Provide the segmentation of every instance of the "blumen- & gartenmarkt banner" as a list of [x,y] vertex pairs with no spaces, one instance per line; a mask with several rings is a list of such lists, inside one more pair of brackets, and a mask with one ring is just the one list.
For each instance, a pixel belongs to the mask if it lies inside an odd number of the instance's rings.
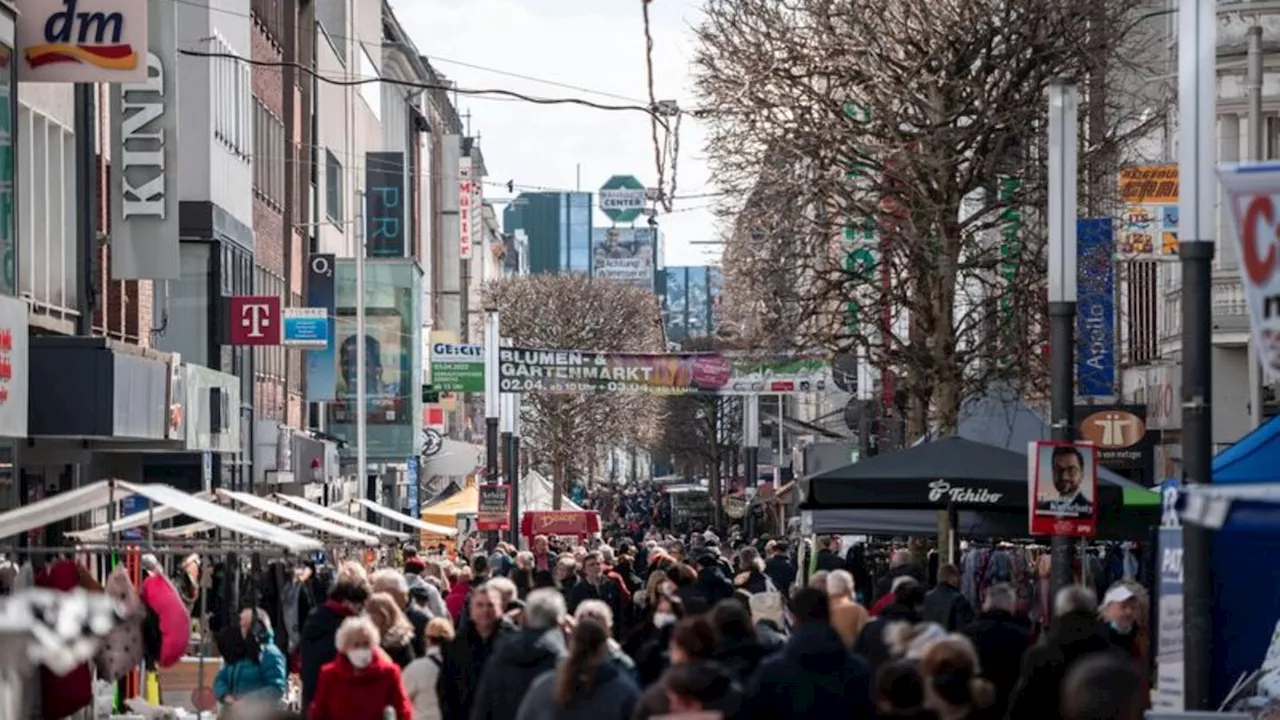
[[718,353],[687,353],[641,354],[517,348],[502,348],[499,352],[499,380],[502,392],[547,392],[580,393],[603,392],[644,393],[664,395],[699,394],[798,394],[825,390],[831,380],[829,364],[824,358],[806,357],[759,358],[730,356]]

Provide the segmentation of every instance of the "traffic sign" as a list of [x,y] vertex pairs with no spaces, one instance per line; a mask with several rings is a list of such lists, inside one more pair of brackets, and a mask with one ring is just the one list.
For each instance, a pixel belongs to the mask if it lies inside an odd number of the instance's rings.
[[327,348],[329,340],[329,324],[327,308],[302,308],[293,307],[282,309],[282,335],[281,344],[294,347],[321,349]]
[[635,176],[613,175],[599,189],[599,206],[602,212],[616,224],[625,224],[634,222],[643,212],[647,198],[645,186]]

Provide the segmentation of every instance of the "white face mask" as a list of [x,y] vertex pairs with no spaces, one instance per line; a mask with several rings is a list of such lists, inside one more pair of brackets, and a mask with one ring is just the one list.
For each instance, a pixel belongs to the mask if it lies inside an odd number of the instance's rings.
[[373,657],[373,650],[368,648],[350,650],[346,654],[348,659],[355,668],[360,669],[366,668],[372,663]]
[[656,628],[663,628],[673,624],[677,621],[677,617],[671,613],[655,613],[653,616],[653,623]]

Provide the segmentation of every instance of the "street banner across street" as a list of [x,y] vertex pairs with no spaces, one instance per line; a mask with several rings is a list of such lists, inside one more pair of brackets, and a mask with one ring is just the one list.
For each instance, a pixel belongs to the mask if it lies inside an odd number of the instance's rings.
[[729,356],[717,353],[636,354],[542,349],[502,348],[500,352],[499,379],[501,392],[521,392],[532,391],[574,393],[612,392],[669,395],[694,394],[794,394],[823,391],[830,381],[829,363],[825,359],[792,357],[761,359]]
[[1241,278],[1249,313],[1252,336],[1263,371],[1270,382],[1280,381],[1280,257],[1278,253],[1280,238],[1280,163],[1256,163],[1221,168],[1220,176],[1232,217],[1232,226],[1238,242]]
[[1029,444],[1028,510],[1029,514],[1029,533],[1035,536],[1093,537],[1096,532],[1098,497],[1096,447],[1089,443],[1033,442]]

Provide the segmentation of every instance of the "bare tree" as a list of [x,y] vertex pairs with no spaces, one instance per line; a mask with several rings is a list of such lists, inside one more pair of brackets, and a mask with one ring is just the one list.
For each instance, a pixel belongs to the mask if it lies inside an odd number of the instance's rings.
[[[587,351],[650,352],[661,351],[661,329],[658,303],[652,293],[627,285],[574,274],[521,276],[497,281],[486,287],[487,296],[499,309],[503,335],[519,347]],[[573,473],[585,478],[592,463],[617,447],[643,443],[654,430],[657,399],[641,395],[605,394],[579,394],[527,392],[521,402],[522,441],[533,463],[550,468],[553,484],[553,508],[560,509],[566,481]]]
[[897,392],[906,393],[907,432],[918,436],[931,425],[953,430],[963,397],[1000,379],[1031,395],[1045,392],[1045,243],[1047,86],[1061,77],[1082,87],[1081,167],[1087,180],[1081,197],[1094,214],[1111,214],[1109,181],[1129,144],[1165,120],[1169,93],[1158,77],[1161,18],[1148,0],[894,0],[708,0],[698,33],[697,78],[709,127],[708,149],[715,175],[726,191],[721,213],[730,221],[724,260],[724,305],[742,336],[758,343],[861,353],[875,366],[889,371]]

